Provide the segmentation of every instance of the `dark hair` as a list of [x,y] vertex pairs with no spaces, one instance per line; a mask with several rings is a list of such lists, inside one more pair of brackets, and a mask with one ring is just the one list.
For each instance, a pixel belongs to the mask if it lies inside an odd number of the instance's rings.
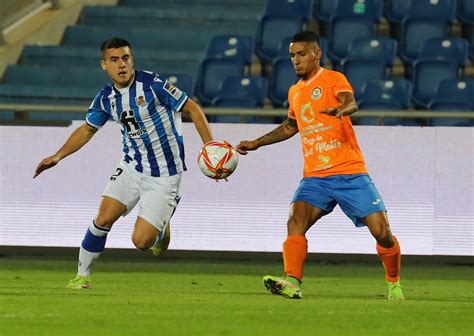
[[298,42],[316,43],[318,47],[320,47],[320,43],[319,36],[315,33],[311,31],[303,31],[295,34],[292,38],[291,43]]
[[106,40],[101,44],[101,48],[100,49],[101,53],[105,53],[103,52],[107,49],[115,48],[114,49],[122,47],[127,47],[131,48],[130,43],[127,41],[123,39],[117,37],[113,37]]

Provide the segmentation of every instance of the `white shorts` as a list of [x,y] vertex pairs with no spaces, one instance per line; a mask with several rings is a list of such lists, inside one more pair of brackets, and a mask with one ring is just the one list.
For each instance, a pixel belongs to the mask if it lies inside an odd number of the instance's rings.
[[144,219],[153,225],[161,232],[165,224],[169,222],[173,214],[181,196],[180,184],[181,178],[181,173],[171,176],[155,177],[146,175],[139,172],[134,169],[132,164],[128,164],[122,161],[118,166],[115,172],[110,178],[102,195],[118,200],[126,206],[127,210],[123,216],[126,216],[135,206],[138,202],[139,208],[138,216]]

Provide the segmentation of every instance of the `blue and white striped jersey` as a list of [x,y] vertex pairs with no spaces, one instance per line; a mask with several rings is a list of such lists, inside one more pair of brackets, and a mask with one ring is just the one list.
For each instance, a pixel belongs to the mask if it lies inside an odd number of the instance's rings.
[[145,174],[153,176],[169,176],[177,174],[186,169],[184,161],[184,148],[182,132],[181,109],[188,98],[186,94],[166,80],[162,80],[157,74],[145,71],[135,70],[135,77],[132,83],[126,88],[118,89],[111,83],[105,86],[97,95],[89,108],[86,118],[86,123],[95,128],[101,128],[110,118],[122,126],[124,161],[135,165],[136,170]]

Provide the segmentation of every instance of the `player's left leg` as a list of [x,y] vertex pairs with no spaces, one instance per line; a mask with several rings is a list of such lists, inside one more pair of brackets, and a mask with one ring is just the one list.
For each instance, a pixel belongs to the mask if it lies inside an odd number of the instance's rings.
[[401,288],[400,284],[401,250],[397,238],[392,234],[389,225],[387,215],[385,211],[380,211],[369,215],[364,218],[363,219],[372,235],[377,240],[376,249],[385,270],[385,276],[388,288],[388,300],[405,300]]
[[385,269],[386,279],[391,289],[389,299],[403,299],[399,283],[400,264],[401,258],[400,247],[396,238],[392,234],[389,224],[384,203],[377,189],[368,174],[355,174],[353,175],[340,175],[340,187],[335,191],[335,198],[343,211],[354,223],[358,227],[367,226],[372,235],[377,240],[377,251]]
[[170,242],[170,220],[180,199],[180,186],[181,174],[162,177],[148,177],[144,178],[140,186],[139,213],[132,236],[132,240],[135,246],[141,250],[151,249],[154,255],[159,255],[166,251]]

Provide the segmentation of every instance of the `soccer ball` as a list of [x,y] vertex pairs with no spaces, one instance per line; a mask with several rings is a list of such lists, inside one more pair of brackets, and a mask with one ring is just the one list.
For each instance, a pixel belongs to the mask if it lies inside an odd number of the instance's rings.
[[237,167],[238,161],[238,157],[236,152],[232,145],[226,141],[210,141],[203,146],[198,155],[198,165],[201,171],[208,177],[215,179],[223,179],[231,175]]

